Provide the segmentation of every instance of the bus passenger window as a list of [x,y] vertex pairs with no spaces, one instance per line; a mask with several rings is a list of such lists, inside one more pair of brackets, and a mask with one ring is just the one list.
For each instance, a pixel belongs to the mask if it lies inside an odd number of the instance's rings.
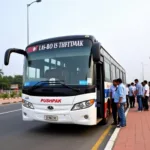
[[123,81],[125,84],[126,81],[126,77],[124,72],[123,74]]
[[106,80],[110,80],[111,79],[110,76],[110,64],[106,62],[105,63],[105,76]]
[[121,70],[120,73],[120,78],[123,79],[123,74]]
[[116,68],[112,63],[111,68],[111,78],[113,81],[116,77]]
[[119,69],[117,67],[116,72],[116,78],[119,78],[120,77],[119,73]]

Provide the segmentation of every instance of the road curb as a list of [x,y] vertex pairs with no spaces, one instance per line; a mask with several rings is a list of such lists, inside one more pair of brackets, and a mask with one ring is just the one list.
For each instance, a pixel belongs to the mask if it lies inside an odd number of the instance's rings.
[[0,104],[1,105],[12,104],[16,103],[20,103],[22,101],[16,101],[18,102],[14,101],[16,102],[5,102]]
[[9,99],[3,100],[5,99],[1,100],[0,101],[0,105],[10,104],[22,102],[21,98],[14,98],[16,99],[11,100],[13,99]]
[[[104,150],[112,150],[113,146],[114,146],[115,142],[120,130],[120,128],[116,128],[113,133],[108,142]],[[125,113],[126,118],[129,111],[129,108],[128,108]]]

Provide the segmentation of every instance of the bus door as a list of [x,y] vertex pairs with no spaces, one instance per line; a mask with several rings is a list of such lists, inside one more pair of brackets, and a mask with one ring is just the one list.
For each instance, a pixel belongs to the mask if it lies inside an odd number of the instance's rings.
[[98,118],[103,118],[104,116],[104,69],[103,58],[101,55],[101,62],[97,64],[96,65],[96,71],[97,87],[97,118],[100,119]]

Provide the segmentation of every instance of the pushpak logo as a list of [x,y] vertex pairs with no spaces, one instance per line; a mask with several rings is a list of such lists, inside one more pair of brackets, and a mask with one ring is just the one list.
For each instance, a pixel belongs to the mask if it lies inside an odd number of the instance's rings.
[[41,99],[41,102],[46,103],[61,103],[61,99]]

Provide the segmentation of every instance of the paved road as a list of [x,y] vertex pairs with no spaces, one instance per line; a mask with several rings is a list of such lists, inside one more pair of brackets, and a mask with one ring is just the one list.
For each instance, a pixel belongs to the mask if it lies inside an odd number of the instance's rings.
[[[0,150],[90,150],[100,137],[108,126],[109,124],[107,126],[103,126],[101,125],[89,127],[85,126],[71,125],[63,125],[59,124],[57,125],[45,123],[37,122],[24,122],[22,121],[21,110],[21,104],[14,104],[10,105],[0,106]],[[100,150],[103,150],[109,136],[108,136],[101,145]],[[6,112],[8,111],[11,113],[5,113],[7,114],[3,113]],[[14,110],[18,110],[19,111],[14,111]]]
[[1,105],[0,106],[0,114],[4,112],[8,112],[11,111],[21,109],[21,103],[11,103],[13,104]]

